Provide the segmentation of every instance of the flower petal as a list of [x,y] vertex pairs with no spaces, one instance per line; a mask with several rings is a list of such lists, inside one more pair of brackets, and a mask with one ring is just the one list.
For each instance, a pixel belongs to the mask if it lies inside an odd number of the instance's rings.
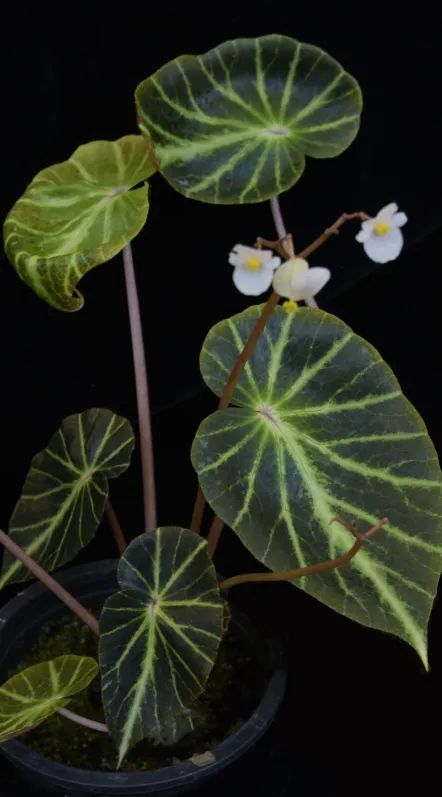
[[273,288],[278,295],[291,299],[291,289],[292,279],[300,273],[307,271],[309,267],[307,261],[301,258],[294,257],[283,263],[276,271],[273,277]]
[[[229,263],[236,267],[246,265],[247,260],[251,259],[259,261],[263,266],[267,266],[270,262],[275,260],[272,250],[261,250],[254,247],[251,247],[240,244],[236,244],[232,249],[229,255]],[[280,259],[276,257],[277,263],[279,266]],[[276,269],[276,265],[272,267]]]
[[408,219],[407,215],[403,212],[399,212],[394,214],[391,221],[392,221],[392,225],[396,227],[401,227],[405,225],[407,223]]
[[228,262],[233,266],[240,266],[244,264],[244,258],[233,250],[234,251],[230,252]]
[[236,244],[232,249],[232,253],[236,254],[244,260],[249,257],[254,257],[257,251],[255,248],[240,244]]
[[253,272],[241,265],[235,268],[233,274],[233,281],[237,289],[244,295],[256,296],[265,292],[271,285],[273,276],[273,272],[268,269],[263,269]]
[[389,233],[383,236],[372,235],[364,244],[364,249],[366,253],[374,262],[381,263],[385,263],[397,258],[403,246],[403,236],[399,228],[393,226]]
[[265,249],[260,250],[256,249],[255,252],[255,256],[256,256],[260,259],[263,264],[263,265],[267,265],[273,258],[273,251],[271,250],[263,250]]
[[363,243],[368,240],[368,238],[372,235],[373,229],[372,227],[369,228],[361,229],[357,235],[355,237],[356,241]]
[[314,267],[305,272],[299,274],[292,279],[292,298],[296,301],[310,299],[318,293],[330,279],[331,273],[329,269],[321,267]]
[[263,268],[272,272],[280,266],[281,262],[281,258],[277,256],[275,256],[263,264]]
[[390,203],[382,208],[377,214],[376,219],[380,219],[388,221],[391,221],[392,217],[398,210],[398,205],[395,203]]

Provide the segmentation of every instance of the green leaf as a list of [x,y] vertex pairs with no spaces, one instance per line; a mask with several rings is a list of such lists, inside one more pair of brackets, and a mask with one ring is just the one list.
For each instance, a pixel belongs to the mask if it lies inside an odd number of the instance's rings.
[[207,542],[193,532],[181,528],[167,527],[138,536],[128,547],[118,566],[118,580],[121,590],[107,600],[100,618],[100,662],[103,700],[108,726],[119,747],[119,764],[129,748],[145,737],[155,739],[176,734],[190,704],[203,691],[216,657],[223,631],[223,602],[220,596],[215,569],[207,554]]
[[83,307],[83,297],[76,287],[83,275],[96,266],[111,259],[140,231],[146,220],[148,209],[147,185],[132,188],[147,179],[154,171],[146,139],[142,136],[129,135],[114,141],[95,141],[78,147],[67,161],[46,168],[38,173],[8,214],[4,226],[4,239],[7,256],[21,278],[45,301],[59,310],[74,311]]
[[269,35],[259,38],[228,41],[200,56],[183,55],[168,63],[138,85],[135,95],[141,131],[150,137],[159,170],[176,190],[191,198],[210,203],[251,203],[263,201],[288,189],[298,181],[304,169],[306,155],[318,158],[336,157],[349,146],[358,132],[362,102],[361,92],[357,83],[337,62],[319,48],[281,35]]
[[[214,413],[201,424],[194,443],[192,457],[205,496],[216,513],[231,526],[254,556],[273,570],[303,566],[336,557],[349,550],[355,539],[348,531],[332,521],[337,514],[354,521],[365,531],[385,515],[390,521],[375,537],[371,538],[345,568],[293,582],[332,608],[363,624],[396,634],[409,642],[427,665],[426,627],[438,581],[442,559],[442,481],[437,456],[422,419],[401,392],[397,379],[376,350],[338,319],[322,311],[308,308],[290,313],[279,307],[272,315],[239,382],[234,397],[235,407]],[[256,306],[215,326],[209,333],[202,350],[201,367],[206,384],[218,395],[261,310]]]
[[152,741],[157,744],[171,746],[176,744],[185,736],[195,730],[196,724],[199,720],[201,724],[202,718],[201,713],[193,707],[183,709],[179,714],[173,716],[171,720],[163,725],[160,733],[153,737]]
[[[101,520],[108,493],[108,480],[117,477],[128,468],[134,444],[134,437],[130,422],[106,409],[95,408],[66,418],[45,449],[34,456],[21,494],[10,521],[9,536],[46,570],[50,571],[71,560],[92,539]],[[10,581],[24,581],[32,577],[28,570],[9,553],[5,552],[0,580],[0,588]]]
[[34,728],[61,708],[69,704],[70,698],[87,687],[97,675],[99,671],[98,663],[92,658],[73,655],[65,655],[34,665],[16,674],[0,687],[0,743]]

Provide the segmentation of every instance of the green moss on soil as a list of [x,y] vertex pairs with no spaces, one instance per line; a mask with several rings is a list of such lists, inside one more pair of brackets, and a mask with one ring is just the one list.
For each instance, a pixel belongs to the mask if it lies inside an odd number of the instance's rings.
[[[266,674],[245,647],[244,642],[230,629],[224,638],[205,693],[192,705],[197,714],[195,729],[173,746],[154,745],[145,739],[130,750],[119,771],[144,771],[174,764],[211,749],[242,725],[254,710],[263,691]],[[84,728],[58,715],[54,716],[21,738],[28,747],[54,761],[79,768],[109,771],[116,770],[117,748],[109,735]],[[60,621],[43,626],[39,641],[29,651],[15,670],[68,653],[97,657],[97,637],[77,619],[68,617]],[[91,719],[104,721],[100,691],[100,683],[98,677],[88,689],[73,698],[68,708]]]

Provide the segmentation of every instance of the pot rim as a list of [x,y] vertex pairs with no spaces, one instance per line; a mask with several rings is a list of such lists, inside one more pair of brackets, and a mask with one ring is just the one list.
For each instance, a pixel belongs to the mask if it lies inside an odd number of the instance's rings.
[[[287,675],[283,662],[281,648],[276,642],[267,640],[273,670],[263,694],[254,712],[240,728],[209,751],[214,755],[214,761],[205,765],[197,764],[189,758],[182,762],[157,769],[135,772],[108,772],[78,768],[56,762],[33,751],[18,739],[12,739],[0,744],[0,752],[19,768],[38,772],[39,776],[63,787],[69,782],[81,787],[109,788],[113,794],[125,794],[114,789],[119,786],[123,789],[131,788],[154,788],[158,792],[169,790],[199,781],[223,769],[246,752],[264,733],[271,724],[284,697]],[[57,580],[66,587],[73,581],[92,579],[96,585],[97,568],[102,577],[111,577],[119,559],[107,559],[72,567],[57,573]],[[0,643],[4,626],[19,612],[48,590],[38,582],[20,592],[0,608]]]

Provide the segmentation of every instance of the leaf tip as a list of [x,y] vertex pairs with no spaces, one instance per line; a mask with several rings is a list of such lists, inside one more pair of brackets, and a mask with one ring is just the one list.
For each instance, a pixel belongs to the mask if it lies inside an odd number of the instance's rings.
[[416,647],[416,651],[418,654],[423,664],[426,673],[430,673],[430,666],[428,656],[428,649],[426,644],[424,643],[422,646]]

